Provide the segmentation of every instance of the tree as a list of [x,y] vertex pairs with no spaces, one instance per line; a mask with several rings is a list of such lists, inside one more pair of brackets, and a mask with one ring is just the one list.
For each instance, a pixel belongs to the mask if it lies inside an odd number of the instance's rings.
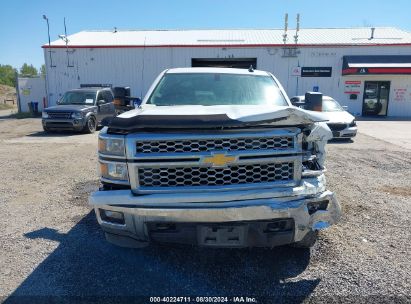
[[44,63],[42,66],[41,64],[40,71],[40,75],[44,77],[46,74],[46,67]]
[[37,70],[33,65],[29,65],[26,63],[24,63],[20,69],[20,75],[25,76],[36,76],[38,75],[38,71]]
[[16,85],[16,69],[9,65],[1,65],[0,63],[0,84],[2,84],[15,87]]

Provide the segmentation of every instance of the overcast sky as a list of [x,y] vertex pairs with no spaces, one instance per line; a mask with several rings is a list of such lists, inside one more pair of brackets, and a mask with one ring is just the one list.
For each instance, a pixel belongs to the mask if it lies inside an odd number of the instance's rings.
[[150,0],[138,1],[70,0],[62,1],[40,0],[11,0],[3,2],[0,12],[0,64],[10,64],[18,68],[25,62],[38,67],[44,62],[41,46],[47,42],[47,26],[41,15],[46,14],[50,21],[51,40],[57,40],[59,34],[64,33],[63,18],[66,17],[68,35],[87,29],[111,29],[115,26],[119,29],[176,29],[231,28],[283,28],[284,13],[289,12],[289,28],[295,27],[295,15],[301,13],[301,27],[351,27],[374,26],[392,26],[411,31],[411,0],[394,0],[388,1],[372,0],[345,0],[341,1],[319,0],[286,0],[280,1],[270,0]]

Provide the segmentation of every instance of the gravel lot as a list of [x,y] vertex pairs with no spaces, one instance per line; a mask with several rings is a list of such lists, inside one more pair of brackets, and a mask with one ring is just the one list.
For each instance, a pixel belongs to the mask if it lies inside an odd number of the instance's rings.
[[[353,143],[333,143],[328,146],[327,173],[329,188],[336,192],[344,211],[341,223],[320,234],[320,240],[312,250],[300,250],[284,247],[272,249],[230,250],[207,250],[189,247],[152,246],[142,250],[118,248],[107,243],[95,219],[94,213],[87,205],[87,196],[98,184],[96,173],[97,161],[96,153],[97,135],[79,135],[75,134],[47,135],[42,132],[40,119],[1,119],[0,124],[0,211],[2,215],[0,223],[0,295],[5,303],[57,300],[78,301],[82,296],[87,301],[100,302],[104,296],[198,296],[202,295],[225,296],[254,296],[261,303],[287,299],[293,302],[344,301],[411,302],[411,232],[411,151],[373,137],[360,133]],[[376,128],[384,128],[384,122],[374,122]],[[132,298],[148,302],[149,298]],[[46,298],[58,295],[62,298]],[[411,121],[406,127],[411,130]]]

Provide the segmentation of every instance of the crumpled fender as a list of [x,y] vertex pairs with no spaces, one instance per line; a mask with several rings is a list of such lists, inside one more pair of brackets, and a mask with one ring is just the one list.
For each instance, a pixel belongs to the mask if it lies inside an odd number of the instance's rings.
[[272,125],[291,124],[297,125],[310,124],[316,122],[320,122],[328,120],[319,112],[309,111],[296,107],[281,107],[277,106],[274,110],[268,107],[265,112],[254,113],[250,113],[250,112],[239,117],[235,117],[232,113],[228,113],[228,117],[244,122],[257,122],[261,121],[266,122],[273,121]]
[[317,122],[312,125],[311,133],[307,136],[306,136],[305,140],[310,143],[313,143],[317,156],[317,160],[320,165],[324,166],[326,152],[325,151],[325,145],[327,144],[328,140],[332,139],[332,133],[328,126],[325,122]]

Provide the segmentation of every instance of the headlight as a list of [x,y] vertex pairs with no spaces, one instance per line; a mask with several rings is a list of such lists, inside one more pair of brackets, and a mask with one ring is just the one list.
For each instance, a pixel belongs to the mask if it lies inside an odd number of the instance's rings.
[[110,155],[119,156],[123,156],[125,155],[125,151],[124,138],[105,138],[99,137],[99,152],[103,154]]
[[349,125],[349,127],[355,127],[356,126],[356,122],[354,119]]
[[101,177],[112,180],[127,182],[128,184],[128,174],[127,165],[126,163],[108,162],[100,162],[100,171]]
[[83,118],[83,116],[81,112],[73,112],[71,115],[72,118],[75,119],[79,119]]
[[42,118],[48,118],[49,117],[48,113],[43,111],[42,114]]

